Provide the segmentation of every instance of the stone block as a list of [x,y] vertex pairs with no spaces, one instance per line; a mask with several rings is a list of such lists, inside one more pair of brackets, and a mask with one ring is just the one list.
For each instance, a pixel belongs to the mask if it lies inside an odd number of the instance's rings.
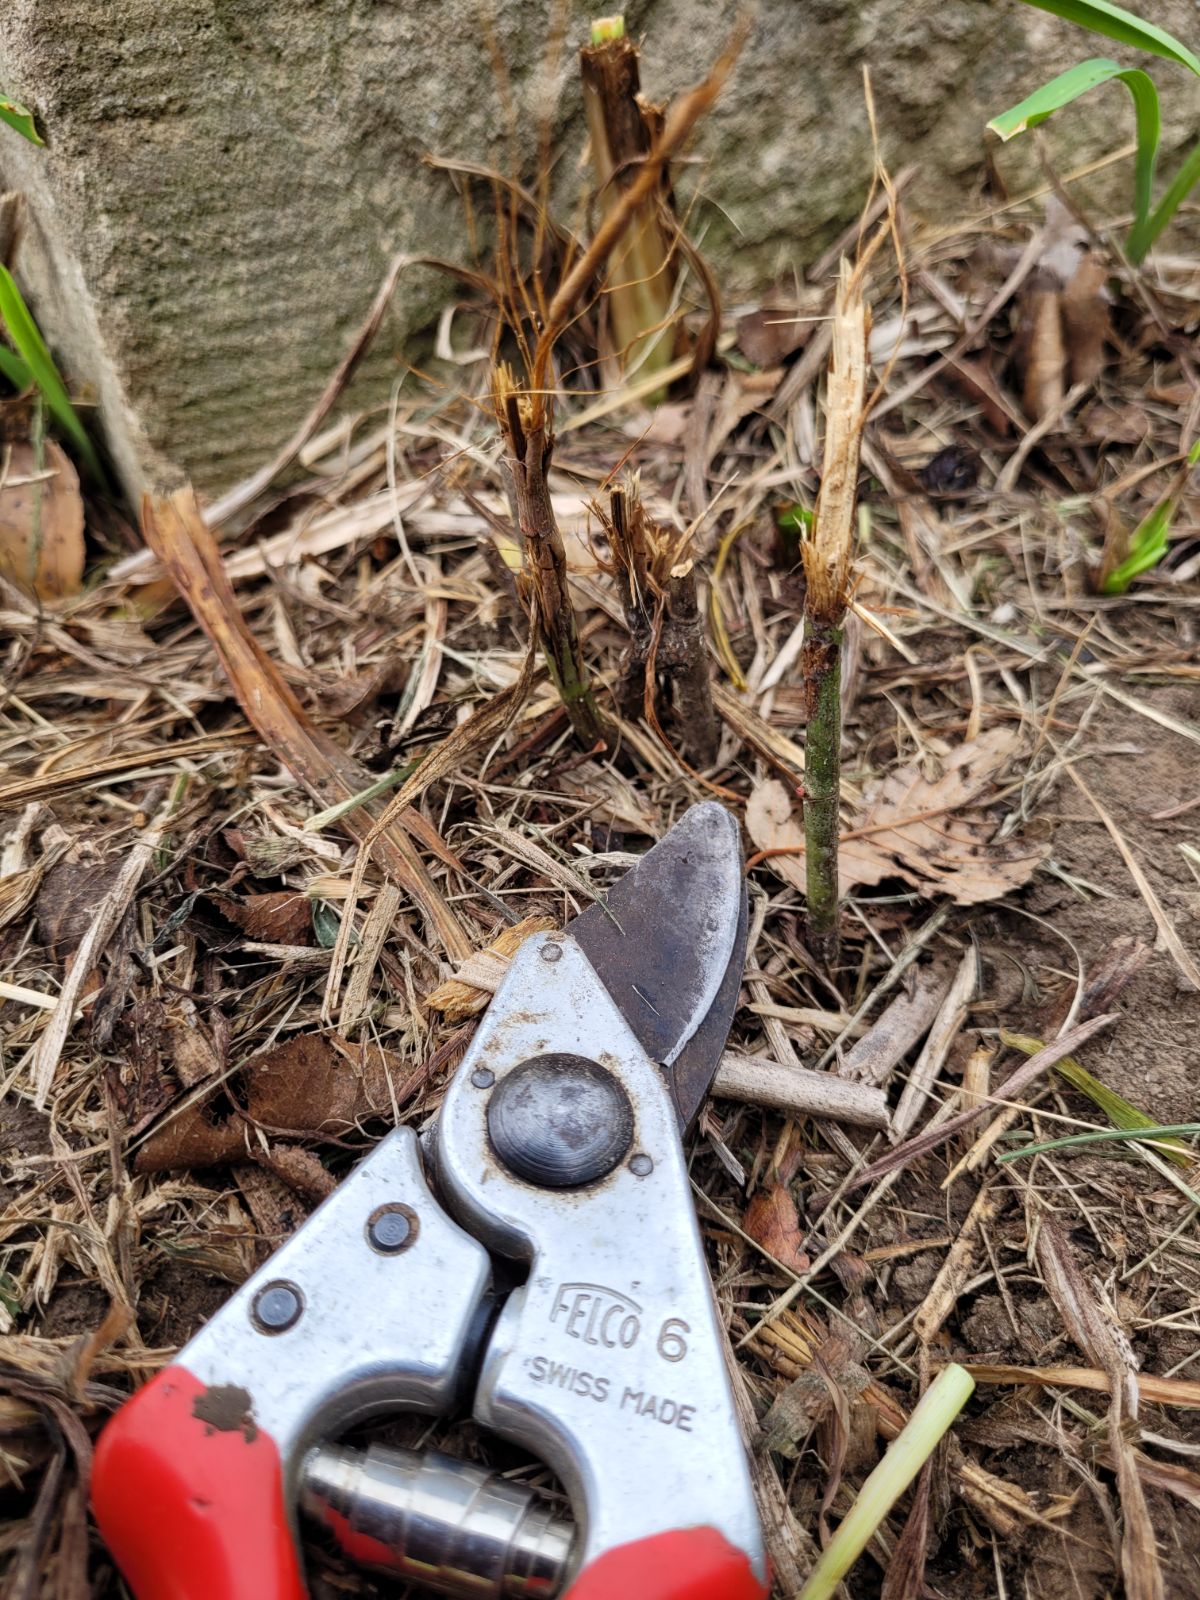
[[[109,448],[130,493],[181,469],[213,494],[267,459],[314,401],[399,249],[463,259],[467,249],[462,207],[449,180],[423,163],[427,151],[531,169],[538,117],[549,115],[561,154],[555,188],[567,215],[578,206],[581,121],[573,52],[597,6],[455,0],[5,0],[0,30],[0,89],[32,106],[48,143],[39,151],[0,126],[0,187],[25,192],[31,220],[16,269],[72,381],[96,396]],[[979,186],[986,120],[1073,60],[1107,52],[1106,43],[1015,0],[760,0],[752,34],[732,83],[678,174],[678,189],[699,194],[691,222],[731,290],[805,264],[857,212],[872,161],[860,80],[870,65],[886,154],[892,165],[921,164],[911,204],[948,221],[962,214]],[[645,31],[643,86],[657,98],[701,77],[740,7],[708,0],[638,0],[627,8],[631,31]],[[444,277],[413,269],[402,281],[374,358],[353,394],[357,404],[383,401],[404,351],[455,291]],[[1124,143],[1133,121],[1115,86],[1056,118],[1051,137],[1064,164]],[[1181,70],[1160,62],[1169,147],[1194,134],[1195,83]],[[1198,18],[1192,0],[1165,0],[1154,19],[1189,38]],[[556,81],[547,66],[547,15],[568,12],[566,47]],[[1002,156],[1032,171],[1029,147]],[[496,59],[503,60],[509,110],[498,90]]]

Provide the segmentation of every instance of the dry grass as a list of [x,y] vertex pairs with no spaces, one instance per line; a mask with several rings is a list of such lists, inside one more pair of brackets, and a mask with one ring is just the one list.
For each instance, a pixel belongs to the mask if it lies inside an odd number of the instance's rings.
[[[816,497],[825,329],[837,264],[724,332],[740,360],[651,418],[629,396],[560,388],[550,492],[585,658],[612,744],[583,750],[536,655],[503,557],[513,549],[486,360],[457,370],[458,398],[415,392],[390,415],[355,415],[298,447],[305,478],[259,520],[229,528],[219,553],[171,531],[172,569],[194,574],[193,611],[165,601],[158,567],[139,557],[113,563],[86,593],[43,609],[5,586],[0,974],[1,1071],[0,1460],[6,1594],[117,1595],[116,1579],[81,1525],[88,1439],[120,1396],[162,1362],[391,1120],[427,1121],[526,918],[565,922],[691,801],[715,792],[739,813],[767,780],[802,793],[801,572],[774,532],[773,506]],[[940,1361],[973,1362],[980,1388],[923,1488],[927,1561],[907,1549],[888,1596],[1106,1596],[1197,1593],[1200,1526],[1195,1395],[1200,1270],[1197,1177],[1142,1145],[997,1161],[1011,1143],[1103,1124],[1096,1107],[1051,1073],[1016,1081],[999,1029],[1080,1042],[1085,1065],[1163,1123],[1193,1116],[1197,995],[1175,983],[1194,965],[1197,889],[1179,845],[1195,839],[1196,741],[1197,497],[1183,500],[1170,562],[1122,600],[1097,599],[1086,580],[1112,514],[1135,526],[1195,433],[1200,404],[1190,353],[1200,315],[1200,266],[1168,257],[1152,282],[1125,282],[1113,357],[1096,386],[1004,476],[1030,432],[1004,365],[1040,207],[1026,203],[908,238],[908,311],[882,258],[871,269],[872,365],[894,369],[864,437],[859,496],[871,515],[844,657],[843,818],[855,818],[871,786],[914,764],[934,784],[961,746],[999,728],[1017,735],[969,803],[993,840],[1053,836],[1027,886],[962,906],[899,874],[854,888],[842,909],[840,966],[826,977],[805,953],[793,844],[752,856],[749,968],[730,1050],[882,1088],[914,1143],[890,1159],[888,1134],[724,1098],[704,1110],[693,1167],[716,1291],[732,1341],[780,1593],[789,1595]],[[619,712],[625,610],[595,506],[616,471],[632,461],[655,526],[673,530],[708,588],[720,751],[703,774],[684,764],[663,729]],[[303,1076],[271,1119],[254,1119],[256,1058],[312,1034],[373,1089],[334,1126]],[[199,1132],[221,1119],[223,1165],[133,1174],[139,1153],[184,1119]],[[1086,995],[1118,931],[1166,942],[1119,994]],[[876,1595],[909,1502],[855,1570],[853,1594]],[[795,1203],[797,1222],[756,1238],[749,1203],[764,1191]],[[931,858],[951,820],[935,807],[903,826]],[[236,598],[216,617],[195,596],[215,580]],[[341,1575],[340,1592],[373,1592],[369,1579]]]

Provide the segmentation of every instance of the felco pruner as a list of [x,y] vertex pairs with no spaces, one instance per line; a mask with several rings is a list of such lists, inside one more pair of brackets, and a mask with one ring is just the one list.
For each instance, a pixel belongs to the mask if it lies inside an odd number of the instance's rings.
[[[711,1083],[734,1012],[745,953],[746,909],[737,826],[720,805],[696,805],[611,891],[560,934],[535,935],[522,946],[447,1091],[436,1126],[421,1142],[410,1128],[396,1128],[163,1371],[114,1416],[97,1445],[91,1494],[100,1528],[138,1600],[305,1600],[301,1518],[324,1524],[351,1557],[426,1589],[457,1596],[604,1600],[762,1600],[767,1588],[763,1547],[680,1141]],[[524,1489],[443,1455],[339,1444],[350,1427],[397,1410],[442,1416],[458,1408],[551,1466],[566,1490],[574,1518],[559,1517]],[[526,1281],[500,1295],[523,1266]]]

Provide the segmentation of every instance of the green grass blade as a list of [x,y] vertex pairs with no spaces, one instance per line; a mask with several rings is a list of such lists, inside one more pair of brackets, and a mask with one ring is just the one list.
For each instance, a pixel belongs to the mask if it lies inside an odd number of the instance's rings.
[[66,388],[37,326],[9,270],[0,264],[0,314],[19,357],[25,364],[59,427],[74,446],[82,463],[95,481],[103,485],[105,476],[96,451],[68,396]]
[[36,146],[44,146],[44,142],[37,130],[33,115],[25,106],[0,95],[0,123],[5,123]]
[[[1027,1145],[997,1156],[999,1162],[1009,1162],[1062,1148],[1108,1142],[1145,1141],[1158,1151],[1178,1160],[1174,1152],[1180,1148],[1173,1140],[1170,1145],[1158,1141],[1168,1136],[1200,1134],[1200,1123],[1186,1123],[1167,1125],[1151,1123],[1145,1127],[1125,1129],[1093,1130],[1048,1141]],[[1181,1164],[1190,1165],[1190,1159],[1185,1159]]]
[[1147,221],[1144,233],[1142,256],[1151,248],[1163,230],[1170,222],[1190,191],[1200,180],[1200,141],[1186,159],[1158,205]]
[[33,375],[27,364],[17,355],[0,343],[0,373],[19,394],[33,385]]
[[[1153,1119],[1089,1072],[1072,1057],[1067,1056],[1052,1069],[1093,1102],[1115,1127],[1130,1133],[1141,1133],[1157,1127]],[[1009,1047],[1017,1049],[1029,1057],[1046,1047],[1040,1038],[1001,1030],[1001,1041]],[[1177,1144],[1157,1146],[1168,1159],[1185,1167],[1190,1164],[1191,1155],[1184,1147]]]
[[992,119],[987,126],[1005,141],[1047,120],[1055,112],[1094,89],[1116,79],[1124,83],[1133,101],[1136,121],[1136,145],[1134,191],[1134,222],[1128,245],[1131,258],[1138,262],[1148,246],[1143,244],[1139,254],[1134,247],[1142,241],[1150,224],[1154,171],[1161,130],[1159,99],[1153,80],[1139,68],[1127,69],[1106,58],[1095,58],[1079,64],[1058,75],[1013,108]]
[[[975,1388],[974,1380],[962,1366],[952,1363],[940,1373],[917,1404],[912,1415],[863,1484],[851,1508],[820,1555],[799,1594],[798,1600],[831,1600],[846,1575],[943,1438]],[[853,1592],[863,1592],[856,1583]]]
[[1125,10],[1104,0],[1024,0],[1028,4],[1138,50],[1171,60],[1200,76],[1200,59],[1169,33]]
[[[1156,566],[1166,554],[1169,547],[1169,530],[1182,493],[1182,483],[1177,483],[1176,487],[1161,500],[1142,521],[1131,536],[1127,558],[1110,572],[1101,586],[1102,592],[1109,595],[1124,594],[1134,578]],[[1187,459],[1188,468],[1200,464],[1200,439],[1190,449]]]

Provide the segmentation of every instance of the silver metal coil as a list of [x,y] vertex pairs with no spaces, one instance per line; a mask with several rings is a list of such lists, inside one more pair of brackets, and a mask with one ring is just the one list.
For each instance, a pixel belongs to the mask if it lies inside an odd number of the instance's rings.
[[346,1553],[358,1563],[392,1573],[433,1592],[473,1600],[551,1600],[563,1586],[571,1556],[575,1528],[529,1491],[476,1466],[437,1453],[373,1446],[364,1451],[323,1444],[310,1452],[304,1464],[300,1503],[305,1513],[328,1528]]

